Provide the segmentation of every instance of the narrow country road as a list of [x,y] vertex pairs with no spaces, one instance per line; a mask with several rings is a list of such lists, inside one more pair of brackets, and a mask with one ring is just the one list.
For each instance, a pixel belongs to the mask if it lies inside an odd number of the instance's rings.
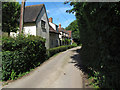
[[74,65],[76,64],[75,59],[79,59],[77,50],[81,48],[79,47],[75,47],[77,48],[73,48],[58,54],[58,55],[55,56],[51,58],[47,61],[44,63],[39,67],[33,71],[28,75],[11,83],[7,84],[9,85],[2,86],[5,88],[83,88],[82,71],[81,71]]

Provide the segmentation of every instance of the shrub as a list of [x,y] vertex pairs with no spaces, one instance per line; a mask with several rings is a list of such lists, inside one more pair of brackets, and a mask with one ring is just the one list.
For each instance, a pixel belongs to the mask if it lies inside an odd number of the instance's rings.
[[14,39],[14,38],[3,37],[3,46],[2,61],[3,77],[2,79],[4,80],[13,79],[13,76],[19,77],[17,76],[21,73],[23,73],[29,71],[29,70],[34,68],[36,67],[46,59],[46,55],[45,40],[38,36],[29,36],[27,37],[23,36],[19,36]]
[[64,45],[66,46],[61,46],[53,48],[48,49],[47,52],[48,58],[52,56],[57,53],[64,51],[71,48],[76,47],[76,45]]
[[72,43],[73,46],[77,46],[77,43],[73,42],[75,43]]
[[20,50],[29,45],[33,45],[34,46],[36,42],[38,42],[42,44],[44,44],[45,41],[46,40],[38,36],[34,36],[30,35],[27,37],[23,35],[19,35],[21,36],[17,36],[16,38],[8,37],[2,37],[2,49],[5,51],[13,51],[17,50],[18,51],[22,51]]

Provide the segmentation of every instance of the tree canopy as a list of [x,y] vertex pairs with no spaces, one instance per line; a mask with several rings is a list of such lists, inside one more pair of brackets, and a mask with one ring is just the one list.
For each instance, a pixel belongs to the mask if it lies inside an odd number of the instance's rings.
[[16,32],[18,30],[18,26],[19,24],[18,20],[20,16],[20,4],[17,2],[3,2],[2,5],[2,31],[4,32],[8,32],[8,35],[10,35],[10,32]]
[[[120,72],[119,73],[120,63],[120,40],[120,2],[106,2],[108,3],[102,2],[91,3],[85,2],[71,2],[70,5],[74,7],[73,8],[72,10],[68,10],[67,12],[74,13],[75,11],[76,15],[78,26],[80,33],[80,40],[82,44],[82,48],[80,53],[83,67],[87,69],[88,73],[90,76],[94,76],[96,78],[94,82],[97,86],[104,88],[119,88],[120,82],[120,76],[119,78]],[[90,72],[91,70],[91,74]]]
[[79,33],[80,35],[78,27],[77,22],[75,19],[73,22],[69,24],[69,26],[64,29],[69,30],[73,31],[72,32],[72,37],[75,43],[76,42],[78,44],[80,44],[80,37]]

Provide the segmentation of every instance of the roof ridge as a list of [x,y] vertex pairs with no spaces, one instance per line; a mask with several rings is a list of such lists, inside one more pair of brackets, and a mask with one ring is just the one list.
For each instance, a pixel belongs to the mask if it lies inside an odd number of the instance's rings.
[[25,6],[26,7],[32,7],[44,5],[45,4],[39,4],[35,5]]

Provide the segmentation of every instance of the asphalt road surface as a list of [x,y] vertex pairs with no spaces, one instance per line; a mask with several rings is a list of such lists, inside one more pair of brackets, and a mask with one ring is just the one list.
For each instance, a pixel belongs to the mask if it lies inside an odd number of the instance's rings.
[[77,59],[79,60],[78,54],[79,56],[78,52],[75,51],[79,49],[82,47],[76,47],[60,53],[58,55],[54,56],[48,60],[40,66],[33,71],[28,75],[21,78],[22,79],[14,80],[16,81],[9,83],[9,84],[2,87],[6,88],[83,88],[82,71],[77,68],[76,65],[77,64],[75,59]]

